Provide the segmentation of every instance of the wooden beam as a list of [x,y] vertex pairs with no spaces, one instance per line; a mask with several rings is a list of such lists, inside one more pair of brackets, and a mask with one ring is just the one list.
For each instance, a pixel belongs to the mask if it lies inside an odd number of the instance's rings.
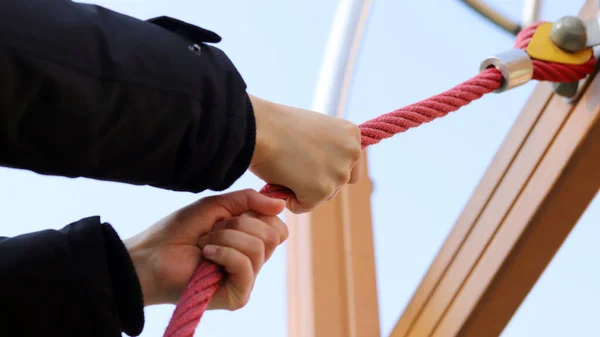
[[550,262],[597,193],[600,187],[600,101],[600,81],[596,80],[590,88],[582,103],[573,111],[551,145],[505,219],[451,306],[433,336],[498,336],[502,331]]
[[[392,337],[457,336],[498,336],[547,265],[598,190],[600,183],[600,133],[598,124],[600,83],[596,79],[575,108],[559,97],[553,97],[550,85],[544,82],[538,85],[472,196],[391,334]],[[586,1],[581,17],[590,18],[598,12],[597,1]]]
[[288,337],[379,337],[380,335],[370,199],[372,192],[372,184],[368,176],[366,152],[363,163],[364,175],[360,182],[342,189],[337,197],[318,207],[311,213],[298,216],[287,213],[286,218],[291,231],[288,243]]

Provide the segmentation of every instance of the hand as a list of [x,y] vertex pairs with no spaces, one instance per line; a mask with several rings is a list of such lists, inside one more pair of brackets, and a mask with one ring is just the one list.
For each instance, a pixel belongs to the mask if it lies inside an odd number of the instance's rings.
[[228,275],[223,285],[215,294],[209,304],[209,309],[222,309],[235,310],[241,308],[248,302],[257,274],[263,265],[270,257],[277,246],[287,239],[288,234],[287,227],[277,216],[284,208],[284,204],[281,200],[271,199],[252,190],[244,190],[202,199],[175,212],[164,218],[143,232],[125,241],[125,245],[129,252],[140,280],[145,306],[156,304],[177,303],[182,292],[202,258],[208,259],[224,267]]
[[319,204],[334,197],[345,184],[357,183],[361,175],[361,136],[359,127],[345,120],[310,111],[277,104],[250,95],[256,118],[257,136],[255,151],[249,170],[268,183],[285,186],[295,192],[295,197],[287,201],[287,206],[293,213],[302,213],[310,211]]

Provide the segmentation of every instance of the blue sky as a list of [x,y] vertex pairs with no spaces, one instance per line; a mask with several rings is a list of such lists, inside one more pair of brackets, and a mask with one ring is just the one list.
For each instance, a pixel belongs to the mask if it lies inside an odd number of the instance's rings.
[[[374,183],[373,208],[381,322],[383,334],[388,334],[515,119],[534,85],[530,84],[500,95],[491,95],[449,116],[381,143],[370,150],[370,175]],[[358,123],[445,90],[475,74],[483,57],[511,48],[513,39],[453,0],[423,0],[417,1],[375,0],[358,64],[347,115],[348,119]],[[169,15],[218,32],[225,39],[219,46],[227,52],[244,77],[252,94],[286,104],[310,109],[320,65],[337,1],[331,0],[228,0],[212,1],[102,0],[95,3],[141,19],[162,15]],[[200,195],[88,180],[41,176],[25,171],[0,168],[0,203],[5,206],[0,215],[1,235],[12,235],[49,228],[59,228],[82,217],[98,215],[115,226],[121,236],[128,237],[142,230],[166,214],[197,199]],[[597,197],[503,334],[507,337],[596,335],[597,305],[600,300],[600,272],[585,265],[598,261],[600,253],[595,244],[600,232],[600,197]],[[249,306],[237,312],[210,312],[205,317],[196,335],[206,337],[245,336],[281,337],[286,335],[285,247],[281,247],[261,272]],[[147,324],[142,336],[161,336],[174,306],[159,306],[146,309]],[[554,20],[563,15],[577,13],[584,0],[546,0],[542,19]],[[515,18],[520,18],[521,0],[488,1]],[[231,189],[260,188],[263,184],[251,175],[245,175]]]

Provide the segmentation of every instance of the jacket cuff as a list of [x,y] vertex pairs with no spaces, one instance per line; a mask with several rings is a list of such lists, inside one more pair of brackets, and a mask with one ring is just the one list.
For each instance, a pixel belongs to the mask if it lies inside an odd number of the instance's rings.
[[227,172],[221,184],[218,185],[211,188],[215,191],[222,191],[230,187],[238,179],[242,176],[249,167],[255,150],[256,142],[256,121],[252,104],[248,94],[245,95],[246,111],[246,127],[245,138],[243,147]]
[[123,332],[130,336],[136,336],[141,334],[145,323],[144,316],[144,305],[142,289],[133,263],[130,257],[129,253],[121,239],[111,225],[103,222],[102,227],[105,238],[106,256],[109,276],[111,285],[116,303],[118,313],[122,326]]
[[[123,243],[112,227],[106,223],[101,223],[98,216],[86,218],[67,226],[70,241],[72,245],[74,254],[85,259],[78,259],[81,281],[90,290],[90,294],[95,294],[97,289],[105,289],[108,285],[108,298],[102,300],[111,302],[119,319],[121,330],[130,336],[137,336],[142,332],[144,324],[143,297],[141,287],[131,259]],[[105,262],[106,268],[105,273],[98,272],[97,268],[101,268],[103,262]],[[103,261],[93,261],[102,257],[101,251],[105,252]],[[98,240],[99,236],[104,240]]]

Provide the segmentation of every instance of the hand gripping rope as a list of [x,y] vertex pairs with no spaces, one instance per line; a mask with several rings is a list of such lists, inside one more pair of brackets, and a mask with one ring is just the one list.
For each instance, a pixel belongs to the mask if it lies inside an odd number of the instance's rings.
[[[526,51],[536,31],[544,23],[536,23],[520,31],[513,49],[495,57],[489,58],[481,64],[481,73],[472,78],[443,93],[380,116],[361,124],[362,148],[376,144],[383,140],[453,112],[488,93],[501,92],[525,83],[531,79],[560,83],[571,83],[579,81],[594,72],[596,61],[593,55],[581,64],[572,64],[543,61],[531,57]],[[220,267],[204,259],[198,266],[189,283],[183,292],[163,337],[192,337],[199,322],[211,298],[218,288],[226,275]],[[288,189],[280,186],[266,185],[260,192],[273,198],[286,199],[294,194]]]

